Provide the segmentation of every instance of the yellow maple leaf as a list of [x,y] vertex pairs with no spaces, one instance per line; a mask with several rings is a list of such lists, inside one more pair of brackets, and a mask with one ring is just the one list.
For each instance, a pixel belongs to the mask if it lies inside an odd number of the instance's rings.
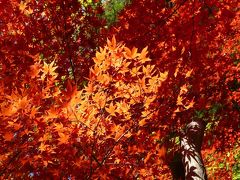
[[177,105],[183,105],[182,100],[183,102],[183,98],[179,95],[177,98]]
[[184,106],[184,107],[186,110],[192,108],[195,103],[193,100],[189,103],[189,104]]
[[187,71],[186,75],[185,73],[185,78],[186,78],[190,77],[193,70],[192,68],[191,70]]
[[139,71],[140,67],[133,67],[130,72],[133,77],[138,75],[142,73],[140,72]]
[[113,139],[117,140],[124,134],[125,128],[119,125],[115,126],[112,128],[113,133],[114,131],[115,133],[115,138]]
[[156,98],[156,96],[151,96],[153,97],[146,97],[144,105],[146,108],[149,108],[149,106]]
[[155,65],[148,65],[146,67],[144,66],[142,67],[143,73],[147,76],[145,77],[150,77],[154,72],[151,71],[154,69]]
[[140,59],[142,59],[146,58],[147,53],[148,55],[148,49],[147,51],[148,47],[147,45],[141,52],[139,56]]
[[180,95],[186,93],[188,91],[187,86],[185,83],[182,87],[181,85],[180,91]]
[[138,124],[140,125],[138,126],[145,126],[143,125],[147,124],[146,119],[141,119],[143,120],[140,120]]
[[97,51],[95,56],[97,56],[93,58],[94,62],[96,65],[100,65],[103,61],[105,58],[106,51],[104,51],[101,53]]
[[22,12],[24,12],[25,8],[26,10],[27,2],[21,1],[19,5],[19,10]]
[[146,87],[146,84],[145,83],[146,77],[144,75],[143,78],[138,80],[140,87],[144,89],[145,91]]
[[168,72],[166,70],[164,73],[160,73],[160,81],[165,81],[166,80],[168,76]]
[[47,150],[47,147],[50,145],[45,145],[42,141],[40,145],[38,148],[41,152],[42,150],[42,152]]
[[92,98],[95,103],[97,104],[100,109],[104,107],[106,102],[106,95],[103,93],[96,93]]
[[98,75],[97,78],[98,82],[99,82],[103,85],[107,86],[110,82],[111,81],[111,77],[107,74],[100,74],[102,75]]
[[117,158],[114,162],[114,164],[119,164],[121,160]]
[[122,113],[127,114],[128,110],[129,112],[130,106],[130,105],[124,101],[120,101],[122,102],[118,102],[116,103],[117,107],[116,111],[121,114]]
[[138,55],[137,51],[138,49],[134,47],[133,46],[132,50],[128,49],[130,48],[124,47],[125,52],[123,53],[125,58],[128,59],[133,59],[137,57]]
[[44,80],[47,75],[50,75],[55,78],[57,77],[57,73],[55,73],[55,71],[57,68],[57,66],[54,66],[55,61],[53,61],[49,64],[48,64],[44,62],[43,69],[41,70],[43,73],[41,76],[41,80]]
[[101,72],[103,70],[98,67],[100,66],[95,66],[92,68],[90,68],[90,80],[92,80],[94,76],[91,74],[95,74],[93,75],[98,76]]
[[107,107],[105,107],[105,108],[108,113],[113,116],[116,116],[115,112],[116,108],[113,104],[112,101],[107,109]]
[[148,47],[145,47],[141,52],[139,56],[139,59],[142,64],[144,64],[146,62],[152,60],[149,58],[145,56],[148,54],[148,49],[147,51]]
[[93,93],[94,89],[93,83],[90,81],[89,83],[88,81],[87,87],[85,87],[86,92],[90,94]]

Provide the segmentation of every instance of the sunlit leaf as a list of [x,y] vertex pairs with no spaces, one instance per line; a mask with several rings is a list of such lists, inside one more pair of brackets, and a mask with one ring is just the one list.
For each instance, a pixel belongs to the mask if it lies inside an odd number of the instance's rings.
[[59,145],[63,144],[67,144],[69,140],[69,135],[68,135],[64,133],[58,132],[59,138],[58,137],[59,144],[58,142]]

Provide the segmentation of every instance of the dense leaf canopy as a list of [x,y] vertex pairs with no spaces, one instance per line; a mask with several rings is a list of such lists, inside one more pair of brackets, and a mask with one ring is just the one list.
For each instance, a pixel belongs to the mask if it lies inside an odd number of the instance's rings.
[[216,0],[168,0],[164,1],[154,0],[138,0],[126,1],[110,0],[106,1],[90,0],[75,0],[71,1],[59,0],[44,1],[30,0],[23,1],[15,0],[0,0],[0,146],[0,175],[5,179],[47,178],[86,179],[115,179],[119,178],[138,179],[171,179],[169,165],[179,148],[179,137],[186,124],[196,119],[206,121],[206,130],[202,149],[203,157],[209,179],[238,179],[240,171],[239,163],[240,159],[239,131],[240,97],[239,91],[240,85],[239,35],[240,29],[239,2],[235,0],[220,1]]

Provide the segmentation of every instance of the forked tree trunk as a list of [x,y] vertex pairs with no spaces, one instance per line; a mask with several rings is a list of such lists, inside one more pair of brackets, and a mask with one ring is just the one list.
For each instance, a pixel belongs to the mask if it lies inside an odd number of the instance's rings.
[[201,154],[201,149],[203,137],[204,136],[205,124],[203,121],[199,120],[197,121],[193,121],[188,124],[184,133],[183,137],[181,137],[180,145],[181,145],[182,164],[183,164],[185,175],[185,179],[188,180],[192,180],[190,179],[197,180],[206,180],[207,178],[206,171],[203,162]]

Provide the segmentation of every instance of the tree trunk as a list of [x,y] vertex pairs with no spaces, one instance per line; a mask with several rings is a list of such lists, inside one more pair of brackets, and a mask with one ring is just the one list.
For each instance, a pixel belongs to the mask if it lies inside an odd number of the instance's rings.
[[188,180],[192,180],[190,179],[197,180],[206,180],[207,178],[206,171],[203,162],[201,154],[201,149],[202,143],[205,127],[205,123],[201,120],[196,120],[198,121],[193,121],[187,125],[186,129],[180,142],[181,148],[182,162],[184,169],[185,175],[185,179]]

